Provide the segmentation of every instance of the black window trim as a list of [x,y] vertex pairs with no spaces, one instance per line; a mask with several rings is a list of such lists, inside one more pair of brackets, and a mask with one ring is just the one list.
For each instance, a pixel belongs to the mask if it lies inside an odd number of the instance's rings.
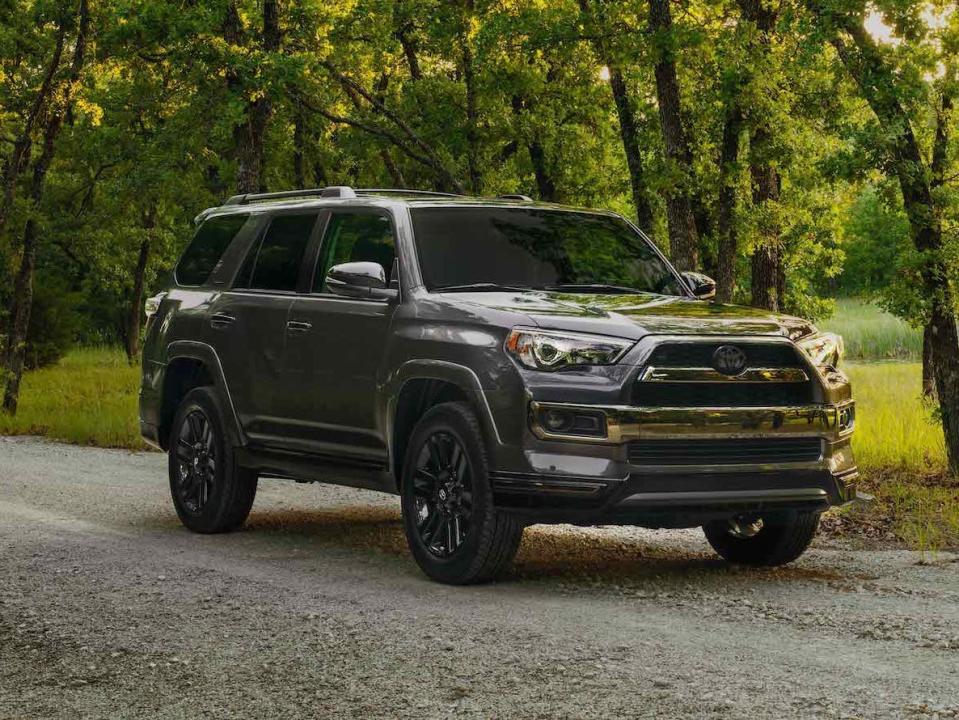
[[[264,213],[265,219],[238,266],[229,288],[229,292],[254,295],[294,296],[303,292],[302,288],[305,270],[310,259],[314,244],[318,241],[317,236],[318,228],[325,232],[328,211],[323,208],[298,208],[283,208]],[[276,218],[285,215],[305,215],[314,213],[316,218],[301,259],[295,290],[284,290],[264,288],[253,288],[237,286],[241,280],[240,275],[251,253],[255,252],[258,256],[262,242]]]
[[[241,235],[251,221],[255,219],[255,214],[251,212],[238,212],[236,213],[225,213],[213,214],[204,219],[202,223],[198,226],[193,236],[179,257],[172,273],[173,279],[178,287],[189,288],[199,288],[206,287],[217,272],[222,266],[224,259],[231,247]],[[181,264],[187,251],[206,224],[214,220],[234,217],[243,217],[244,221],[224,248],[216,262],[202,282],[186,284],[180,280],[178,273]]]
[[[304,293],[308,298],[328,299],[342,301],[385,304],[402,302],[402,263],[400,259],[400,244],[397,232],[397,224],[392,212],[388,209],[375,206],[349,206],[345,207],[330,208],[326,213],[321,234],[317,242],[311,268],[307,274],[307,281]],[[319,262],[321,258],[325,247],[326,233],[334,215],[356,215],[359,214],[379,215],[386,218],[390,224],[394,245],[394,265],[397,270],[397,282],[398,296],[396,300],[374,297],[365,298],[361,297],[349,297],[326,292],[313,292],[313,286]]]

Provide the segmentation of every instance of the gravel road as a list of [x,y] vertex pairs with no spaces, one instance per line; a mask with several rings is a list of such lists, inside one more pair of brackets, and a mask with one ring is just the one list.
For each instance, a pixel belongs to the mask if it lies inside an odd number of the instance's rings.
[[959,717],[959,557],[924,558],[901,550],[865,550],[824,540],[792,567],[776,570],[736,569],[716,560],[697,531],[529,528],[512,574],[497,584],[467,588],[444,587],[425,581],[406,552],[396,499],[363,491],[264,480],[245,530],[226,536],[195,536],[180,528],[167,493],[163,455],[81,448],[28,439],[0,438],[0,717],[334,718],[475,716],[505,718],[572,717]]

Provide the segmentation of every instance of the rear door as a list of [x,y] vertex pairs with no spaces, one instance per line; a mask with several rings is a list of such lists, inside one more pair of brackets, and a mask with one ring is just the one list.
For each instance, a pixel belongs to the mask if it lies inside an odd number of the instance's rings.
[[391,216],[383,209],[366,208],[332,211],[327,221],[308,292],[297,297],[290,312],[287,336],[287,394],[291,399],[291,429],[300,449],[329,457],[334,462],[357,466],[381,468],[387,465],[386,429],[379,426],[376,416],[376,400],[395,301],[351,298],[331,294],[325,283],[326,274],[333,265],[358,261],[378,262],[383,268],[390,286],[399,287],[396,266],[395,232]]
[[284,446],[286,409],[282,405],[278,391],[283,381],[283,363],[286,339],[286,325],[297,289],[302,283],[307,268],[304,259],[316,228],[319,211],[278,212],[271,217],[247,255],[232,288],[217,298],[209,315],[213,344],[219,356],[236,411],[245,432],[254,444],[277,447]]

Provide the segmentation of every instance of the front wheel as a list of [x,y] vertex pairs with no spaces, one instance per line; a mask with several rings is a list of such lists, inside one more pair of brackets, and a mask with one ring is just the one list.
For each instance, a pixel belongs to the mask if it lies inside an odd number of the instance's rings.
[[492,579],[508,565],[518,549],[524,526],[516,517],[498,511],[494,506],[482,433],[478,421],[469,406],[463,403],[443,403],[432,408],[424,415],[412,433],[404,461],[401,490],[404,525],[409,546],[416,562],[430,578],[448,584],[472,584]]
[[171,494],[177,514],[186,528],[199,533],[219,533],[233,530],[243,523],[250,512],[257,488],[257,475],[252,471],[237,466],[234,461],[233,448],[226,433],[217,397],[211,388],[201,387],[189,392],[180,405],[173,420],[169,442],[169,477]]
[[715,521],[703,526],[704,533],[709,543],[720,556],[733,563],[758,566],[777,566],[789,563],[800,557],[810,544],[818,528],[820,513],[792,511],[766,515],[738,516],[727,520]]

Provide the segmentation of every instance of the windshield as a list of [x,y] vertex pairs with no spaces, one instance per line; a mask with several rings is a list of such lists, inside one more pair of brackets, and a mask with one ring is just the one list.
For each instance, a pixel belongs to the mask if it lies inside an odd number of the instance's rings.
[[576,292],[649,292],[668,295],[684,295],[676,276],[647,240],[620,218],[594,213],[527,208],[472,207],[421,207],[410,210],[423,280],[429,290],[555,289]]

